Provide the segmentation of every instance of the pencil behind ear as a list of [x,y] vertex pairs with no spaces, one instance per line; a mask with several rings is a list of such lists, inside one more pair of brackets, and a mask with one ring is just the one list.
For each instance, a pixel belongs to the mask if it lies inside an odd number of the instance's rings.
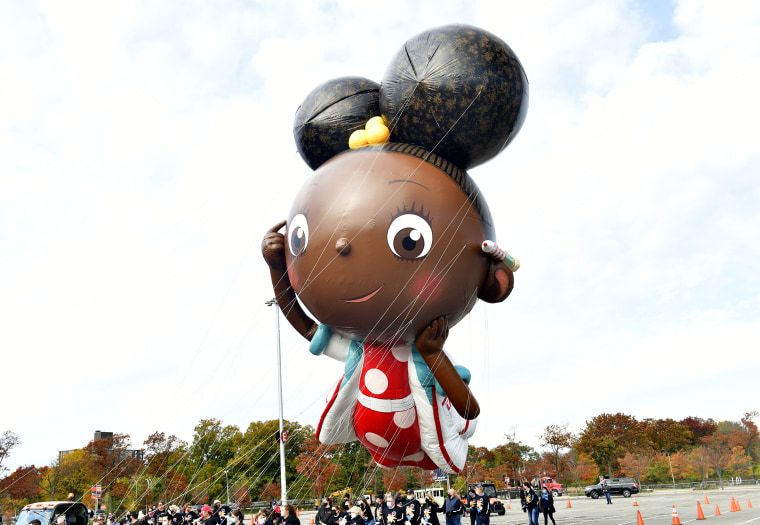
[[479,288],[478,293],[478,297],[482,300],[489,303],[498,303],[503,301],[508,297],[512,290],[514,285],[514,275],[504,262],[493,259],[489,260],[489,267],[483,282]]

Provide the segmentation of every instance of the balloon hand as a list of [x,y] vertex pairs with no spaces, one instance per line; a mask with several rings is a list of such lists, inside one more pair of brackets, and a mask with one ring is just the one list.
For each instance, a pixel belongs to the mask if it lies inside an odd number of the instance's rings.
[[262,253],[265,260],[270,267],[274,269],[286,269],[285,250],[285,239],[283,234],[278,232],[286,223],[286,221],[281,221],[267,231],[262,241]]
[[448,322],[445,317],[439,317],[433,321],[418,334],[415,340],[415,346],[418,352],[423,356],[433,356],[441,352],[449,333]]

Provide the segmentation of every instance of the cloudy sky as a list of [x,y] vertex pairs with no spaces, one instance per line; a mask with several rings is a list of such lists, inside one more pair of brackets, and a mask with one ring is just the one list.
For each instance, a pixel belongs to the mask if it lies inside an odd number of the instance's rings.
[[[277,418],[275,312],[263,303],[273,295],[259,246],[265,230],[285,217],[295,193],[311,172],[296,152],[291,129],[296,108],[313,87],[333,77],[356,75],[380,81],[388,63],[406,39],[428,28],[456,21],[480,26],[503,38],[521,59],[530,81],[530,108],[522,132],[500,156],[470,172],[489,200],[501,244],[523,262],[511,298],[499,305],[480,304],[452,332],[446,348],[473,372],[473,389],[483,408],[473,445],[496,446],[508,431],[537,448],[542,427],[563,422],[576,432],[598,413],[621,411],[638,417],[738,419],[746,410],[759,410],[760,275],[759,106],[756,93],[760,72],[760,3],[753,1],[439,1],[67,2],[0,2],[0,431],[13,430],[22,441],[5,465],[49,464],[60,450],[83,446],[97,429],[131,434],[135,446],[156,430],[191,440],[194,424],[210,416],[245,428],[250,421]],[[316,426],[326,393],[341,375],[340,363],[309,355],[306,343],[283,323],[285,417]]]

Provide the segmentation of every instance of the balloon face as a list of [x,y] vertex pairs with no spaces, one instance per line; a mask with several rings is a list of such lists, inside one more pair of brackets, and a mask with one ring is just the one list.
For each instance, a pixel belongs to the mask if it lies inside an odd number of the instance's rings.
[[373,150],[356,150],[333,158],[320,167],[300,190],[288,217],[286,237],[286,257],[290,281],[299,298],[318,320],[346,336],[382,343],[410,342],[422,328],[439,316],[447,316],[450,327],[470,312],[478,297],[478,288],[484,280],[489,264],[480,247],[485,235],[480,216],[458,184],[432,164],[403,153]]

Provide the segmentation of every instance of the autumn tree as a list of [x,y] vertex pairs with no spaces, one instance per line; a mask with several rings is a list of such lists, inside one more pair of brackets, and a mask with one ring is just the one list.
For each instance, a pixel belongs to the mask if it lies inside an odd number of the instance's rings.
[[732,454],[731,448],[728,445],[726,435],[716,432],[709,436],[701,438],[707,457],[709,466],[719,478],[720,485],[723,486],[722,477],[724,471],[729,464]]
[[341,466],[331,462],[332,457],[339,445],[324,445],[314,438],[307,438],[304,442],[302,450],[297,459],[296,471],[302,476],[310,480],[310,486],[315,497],[319,497],[327,493],[326,489],[331,479],[341,470]]
[[700,477],[701,483],[706,483],[706,478],[710,471],[710,459],[707,447],[703,445],[700,446],[695,447],[688,453],[687,460],[687,465],[694,473]]
[[713,434],[717,428],[717,423],[712,418],[704,419],[694,416],[690,416],[680,421],[680,423],[690,430],[692,434],[692,438],[691,445],[698,445],[702,437],[707,437]]
[[7,496],[12,507],[18,508],[30,503],[44,499],[44,493],[42,485],[44,478],[46,467],[39,469],[32,465],[20,467],[6,477],[0,480],[0,493]]
[[693,440],[693,433],[685,424],[669,419],[644,419],[642,423],[643,429],[643,436],[646,440],[646,443],[655,451],[665,452],[672,454],[690,445]]
[[608,476],[612,476],[613,466],[617,465],[618,458],[623,456],[626,451],[641,449],[643,434],[641,425],[634,417],[622,413],[612,414],[603,413],[587,422],[585,427],[575,444],[578,451],[590,455],[599,468],[600,472],[606,471]]
[[[760,456],[760,437],[757,424],[752,420],[759,415],[758,411],[752,411],[750,412],[746,412],[741,419],[741,422],[744,427],[747,437],[744,449],[754,463],[758,463]],[[751,470],[753,479],[756,479],[753,467]]]
[[[507,442],[494,448],[493,453],[494,462],[498,464],[503,464],[507,465],[507,473],[514,479],[523,479],[532,474],[531,464],[535,464],[539,458],[537,453],[531,446],[524,444],[516,439],[514,431],[505,435]],[[476,450],[473,446],[469,448]]]
[[566,448],[570,448],[572,445],[573,434],[567,428],[567,424],[559,425],[553,424],[545,427],[542,434],[538,436],[541,441],[541,445],[550,448],[550,452],[555,468],[555,478],[559,481],[560,473],[560,459],[561,451]]
[[627,452],[623,458],[619,462],[621,471],[624,475],[633,477],[638,480],[641,480],[643,474],[649,467],[651,462],[652,456],[637,452]]
[[565,464],[567,464],[570,475],[574,480],[579,489],[582,487],[582,484],[590,481],[596,476],[596,472],[594,470],[594,461],[590,456],[584,453],[580,453],[573,449],[572,449],[563,456]]
[[407,467],[398,467],[390,469],[385,469],[383,473],[383,481],[387,492],[398,492],[403,490],[410,486],[414,479],[411,469]]

